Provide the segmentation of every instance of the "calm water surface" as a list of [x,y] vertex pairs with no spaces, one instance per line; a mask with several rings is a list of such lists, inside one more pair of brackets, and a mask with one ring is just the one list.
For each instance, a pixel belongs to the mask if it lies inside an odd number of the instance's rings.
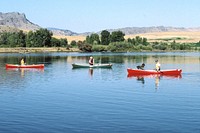
[[[189,132],[196,133],[200,133],[200,53],[177,52],[175,53],[95,53],[90,54],[84,53],[54,53],[32,54],[0,54],[0,132],[7,133],[52,133],[75,132],[87,132],[96,133],[100,132],[104,133],[121,132],[138,132],[151,133],[170,132],[185,133]],[[153,69],[155,65],[155,59],[159,59],[162,69],[181,68],[183,71],[182,75],[175,77],[160,77],[156,76],[146,77],[127,77],[127,68],[134,68],[144,62],[146,64],[145,69]],[[105,63],[113,63],[113,69],[72,69],[71,63],[86,63],[92,54],[96,62]],[[27,64],[45,63],[45,70],[31,69],[5,69],[5,64],[10,63],[17,64],[21,57],[25,57]]]

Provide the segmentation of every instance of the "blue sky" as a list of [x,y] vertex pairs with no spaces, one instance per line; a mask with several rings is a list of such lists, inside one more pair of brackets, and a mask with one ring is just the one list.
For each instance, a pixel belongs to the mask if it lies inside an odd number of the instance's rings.
[[0,12],[6,13],[7,12],[14,12],[25,13],[27,18],[32,22],[41,26],[45,28],[47,27],[51,27],[63,29],[67,29],[78,33],[85,32],[95,32],[100,31],[106,29],[111,29],[129,27],[138,27],[161,26],[186,27],[200,27],[200,0],[0,0]]

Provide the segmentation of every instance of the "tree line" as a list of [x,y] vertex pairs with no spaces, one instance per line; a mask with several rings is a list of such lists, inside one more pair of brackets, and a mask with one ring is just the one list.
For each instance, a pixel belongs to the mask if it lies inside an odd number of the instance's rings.
[[[128,52],[139,51],[164,51],[183,50],[199,50],[198,46],[199,46],[200,43],[177,43],[174,39],[171,43],[171,41],[161,41],[149,42],[147,38],[138,36],[136,36],[132,38],[124,39],[125,35],[123,32],[119,31],[110,32],[106,30],[103,30],[100,34],[94,33],[90,35],[87,36],[85,41],[81,46],[81,50],[86,51],[95,51],[99,52],[103,51],[120,52],[125,52],[130,51]],[[180,39],[182,38],[177,38]]]
[[125,34],[121,31],[116,31],[110,32],[106,30],[102,30],[100,34],[94,33],[88,35],[84,41],[72,41],[68,45],[68,40],[65,38],[58,39],[53,37],[53,33],[50,31],[46,29],[40,29],[35,31],[30,31],[27,33],[22,32],[24,31],[14,32],[8,32],[0,33],[0,47],[67,47],[65,48],[75,47],[85,52],[89,52],[98,51],[96,52],[108,51],[117,52],[138,51],[147,50],[145,51],[162,50],[190,50],[194,48],[192,47],[199,47],[200,42],[196,43],[178,43],[174,40],[173,42],[161,42],[163,41],[148,42],[147,38],[142,37],[138,36],[131,38],[125,39]]
[[60,46],[65,47],[69,46],[68,45],[68,43],[67,39],[59,39],[52,37],[53,35],[53,33],[46,29],[40,29],[33,32],[34,31],[29,31],[28,33],[24,33],[21,29],[19,32],[6,32],[0,33],[0,47],[62,47]]

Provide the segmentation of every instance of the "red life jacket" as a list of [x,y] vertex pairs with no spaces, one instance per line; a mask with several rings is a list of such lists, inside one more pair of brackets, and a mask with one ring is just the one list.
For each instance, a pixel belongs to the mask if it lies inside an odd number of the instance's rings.
[[93,58],[89,60],[89,64],[92,65],[94,64],[94,59]]

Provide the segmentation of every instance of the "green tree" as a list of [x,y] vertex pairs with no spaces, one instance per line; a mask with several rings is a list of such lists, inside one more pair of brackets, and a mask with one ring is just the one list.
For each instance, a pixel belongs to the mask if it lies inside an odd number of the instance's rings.
[[142,45],[148,46],[146,45],[148,45],[147,38],[142,38]]
[[18,34],[14,32],[15,33],[9,33],[7,40],[7,45],[9,45],[9,47],[15,47],[18,43]]
[[124,38],[125,34],[121,31],[115,31],[111,33],[110,40],[112,42],[120,42],[126,40]]
[[132,39],[130,37],[129,39],[128,37],[127,42],[132,43]]
[[26,44],[26,47],[34,47],[35,40],[35,36],[33,31],[29,31],[27,35],[26,36],[26,40],[25,38],[26,42],[25,40]]
[[91,35],[86,37],[86,43],[91,44],[100,44],[100,42],[99,35],[95,33],[91,34]]
[[177,50],[179,47],[176,43],[175,39],[171,44],[171,48],[174,50]]
[[8,33],[6,31],[5,33],[1,33],[0,36],[0,45],[6,46],[7,44]]
[[136,39],[134,37],[132,40],[132,44],[135,45],[136,45]]
[[104,45],[108,45],[110,42],[110,32],[106,30],[103,30],[101,33],[101,44]]
[[34,32],[30,31],[28,34],[26,38],[26,42],[27,46],[32,47],[50,47],[51,45],[51,40],[53,33],[47,30],[48,29],[44,29],[40,28],[42,29],[37,30]]
[[22,32],[24,31],[21,31],[17,32],[9,32],[1,33],[0,38],[0,45],[3,45],[5,47],[25,47],[26,45],[25,41],[25,37],[26,35]]
[[90,44],[92,44],[93,43],[89,35],[87,36],[86,37],[86,42]]
[[51,38],[53,34],[53,33],[49,31],[46,29],[40,29],[36,31],[35,34],[37,38],[36,40],[38,40],[36,42],[38,46],[43,47],[50,47],[51,45]]
[[68,42],[66,38],[65,39],[61,38],[60,41],[61,46],[63,47],[67,47],[68,46]]
[[142,44],[142,38],[140,36],[136,36],[135,39],[136,45]]
[[21,29],[18,33],[18,41],[17,46],[22,47],[26,47],[26,37],[25,32],[24,34],[22,30]]
[[71,41],[70,45],[73,47],[77,45],[76,41],[74,40],[72,41]]
[[56,38],[52,37],[51,40],[51,46],[56,47],[60,47],[61,45],[60,40]]

